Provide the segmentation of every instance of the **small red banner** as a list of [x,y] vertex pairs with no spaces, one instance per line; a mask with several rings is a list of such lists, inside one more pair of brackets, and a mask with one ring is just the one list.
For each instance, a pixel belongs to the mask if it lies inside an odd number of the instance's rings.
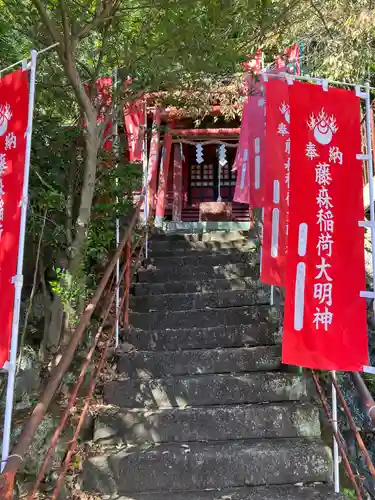
[[9,358],[9,354],[12,326],[15,289],[12,281],[16,274],[20,235],[21,206],[24,177],[24,168],[26,144],[26,134],[28,115],[28,72],[19,70],[0,79],[0,288],[1,292],[0,307],[0,368]]
[[288,84],[282,79],[271,79],[265,83],[266,91],[266,118],[265,159],[267,167],[264,190],[265,196],[263,226],[261,281],[268,284],[278,286],[284,286],[285,282],[287,216],[288,212],[289,188],[290,153],[290,118]]
[[145,120],[145,106],[143,100],[138,100],[132,103],[129,103],[124,106],[124,118],[128,140],[129,152],[129,160],[132,162],[142,161],[142,149],[143,131],[143,127]]
[[321,86],[301,83],[295,83],[289,88],[291,124],[290,207],[288,229],[288,254],[286,274],[286,293],[282,359],[283,363],[318,369],[360,371],[368,362],[368,343],[365,299],[360,297],[360,291],[365,290],[364,231],[357,224],[364,216],[362,174],[362,162],[355,157],[361,152],[360,117],[360,100],[353,92],[340,89],[323,90]]
[[[237,202],[242,203],[249,203],[250,198],[251,207],[262,206],[259,196],[260,190],[260,150],[260,138],[264,131],[264,107],[262,107],[264,100],[261,94],[261,85],[254,75],[258,75],[261,69],[261,60],[262,52],[258,51],[255,59],[248,63],[244,66],[251,72],[245,74],[245,94],[243,109],[239,143],[233,168],[237,173],[236,185],[233,199]],[[251,185],[255,183],[256,176],[256,189],[252,189]],[[256,165],[255,171],[253,166]]]
[[149,205],[153,208],[155,207],[156,199],[155,200],[157,185],[157,173],[159,161],[160,141],[160,135],[161,113],[159,108],[155,108],[154,114],[152,128],[148,166],[149,174],[148,172],[149,200]]

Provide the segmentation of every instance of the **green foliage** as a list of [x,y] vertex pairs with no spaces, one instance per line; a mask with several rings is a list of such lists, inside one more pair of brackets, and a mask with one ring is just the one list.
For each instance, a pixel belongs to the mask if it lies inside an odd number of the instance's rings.
[[358,497],[357,496],[354,490],[346,488],[343,491],[343,492],[345,496],[348,500],[354,500]]
[[84,290],[81,283],[66,270],[58,268],[54,268],[55,278],[50,281],[51,290],[60,297],[63,305],[65,314],[68,316],[68,323],[71,324],[77,320],[75,312],[78,307],[79,302],[84,298]]

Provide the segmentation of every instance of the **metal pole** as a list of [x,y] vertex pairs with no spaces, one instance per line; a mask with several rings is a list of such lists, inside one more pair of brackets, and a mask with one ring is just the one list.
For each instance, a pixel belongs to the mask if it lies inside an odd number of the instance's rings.
[[149,197],[148,180],[149,174],[147,152],[147,102],[145,99],[144,107],[145,105],[144,114],[144,132],[142,152],[144,183],[145,200],[144,205],[144,219],[146,226],[146,233],[145,252],[145,256],[147,260],[148,256],[148,226],[147,228],[149,213]]
[[[339,493],[340,491],[339,463],[339,454],[338,445],[335,435],[333,437],[333,452],[334,468],[333,472],[334,480],[334,489],[335,493]],[[335,432],[338,433],[337,408],[337,397],[336,388],[332,382],[332,419]],[[332,376],[333,380],[336,380],[336,372],[332,370]]]
[[220,154],[220,146],[217,151],[218,151],[218,195],[217,202],[221,202],[222,201],[221,194],[221,170],[222,168]]
[[23,284],[23,266],[26,226],[28,199],[31,148],[32,130],[35,96],[36,74],[37,52],[32,49],[31,54],[30,77],[30,84],[28,110],[28,121],[26,135],[26,146],[25,159],[24,178],[20,227],[20,235],[17,268],[17,273],[13,280],[15,288],[15,294],[13,315],[10,357],[8,365],[8,375],[4,424],[2,448],[2,456],[1,471],[3,471],[9,456],[12,416],[13,405],[17,355],[18,347],[19,325],[22,286]]
[[372,139],[371,112],[371,106],[370,87],[368,81],[365,86],[366,99],[366,127],[367,131],[366,135],[367,141],[368,168],[369,186],[370,211],[371,229],[371,236],[372,258],[373,282],[373,290],[375,294],[375,224],[374,191],[373,187],[374,175],[373,162]]
[[[116,266],[116,314],[115,337],[115,347],[117,348],[119,344],[119,317],[120,291],[119,283],[120,279],[120,259],[117,259]],[[118,139],[118,122],[117,111],[116,109],[115,118],[113,125],[113,134],[112,143],[116,159],[116,169],[118,169],[119,154]],[[120,225],[118,207],[119,200],[117,194],[116,196],[116,250],[118,249],[120,241]],[[113,100],[117,99],[118,77],[118,71],[116,68],[113,73],[113,81],[112,90]],[[118,178],[116,178],[116,188],[118,188]],[[116,108],[116,102],[113,102],[113,106]]]

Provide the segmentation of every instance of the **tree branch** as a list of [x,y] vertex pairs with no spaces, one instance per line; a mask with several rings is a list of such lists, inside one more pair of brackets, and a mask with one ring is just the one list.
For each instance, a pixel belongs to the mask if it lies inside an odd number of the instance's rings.
[[64,0],[60,0],[59,4],[60,6],[62,21],[64,38],[65,42],[65,48],[66,56],[71,53],[72,49],[71,42],[71,35],[69,27],[68,15],[67,14],[65,2]]
[[[43,0],[32,0],[33,5],[34,5],[38,12],[53,41],[62,44],[62,40],[55,25],[49,16],[47,11],[42,1]],[[60,47],[61,52],[64,47]],[[58,49],[59,51],[59,46]]]
[[330,37],[333,41],[334,37],[331,32],[330,28],[329,28],[323,15],[321,12],[312,0],[310,0],[310,4],[313,9],[316,13],[318,17],[322,23],[329,37]]
[[118,8],[121,0],[109,0],[105,5],[101,12],[96,14],[93,19],[80,29],[75,35],[77,39],[81,39],[87,36],[92,30],[96,29],[99,25],[103,23],[106,18],[111,17]]

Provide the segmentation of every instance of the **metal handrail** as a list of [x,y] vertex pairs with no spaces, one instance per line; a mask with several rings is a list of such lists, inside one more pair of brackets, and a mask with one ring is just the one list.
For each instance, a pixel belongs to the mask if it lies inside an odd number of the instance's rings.
[[[139,243],[142,239],[141,235],[134,246],[129,259],[126,259],[117,284],[111,295],[110,300],[106,307],[102,320],[90,349],[82,365],[80,373],[73,391],[70,396],[68,403],[62,416],[59,425],[55,431],[34,485],[28,499],[33,499],[37,491],[39,486],[45,475],[49,461],[54,451],[60,436],[69,418],[70,412],[76,401],[78,393],[83,382],[88,368],[91,362],[99,342],[103,334],[104,328],[113,305],[115,301],[116,293],[120,285],[123,278],[127,273],[131,266],[131,260]],[[112,340],[114,330],[120,314],[128,296],[127,289],[123,296],[116,314],[117,317],[108,340]],[[143,245],[139,253],[142,254]],[[99,374],[101,370],[97,370],[97,375]],[[71,440],[70,446],[73,444]],[[114,280],[113,278],[112,285]]]
[[375,402],[362,377],[359,373],[353,372],[349,374],[361,400],[361,403],[367,415],[371,421],[371,422],[375,427]]
[[318,377],[312,369],[312,374],[315,385],[321,400],[322,405],[332,429],[333,434],[337,444],[344,463],[347,474],[353,486],[357,496],[357,500],[363,500],[362,494],[357,482],[351,466],[346,452],[339,435],[337,428],[337,424],[334,420],[325,395],[320,383]]
[[[74,331],[71,339],[58,364],[52,373],[49,381],[22,432],[16,445],[13,449],[4,470],[4,474],[0,476],[0,491],[4,500],[10,500],[12,496],[14,477],[21,465],[38,428],[44,418],[49,406],[57,391],[59,386],[73,359],[84,333],[99,302],[115,270],[117,261],[123,255],[125,247],[129,246],[133,229],[136,225],[144,198],[143,192],[135,209],[130,223],[111,261],[107,267],[95,293],[85,309]],[[84,363],[84,367],[89,364],[100,338],[99,330]],[[123,274],[127,273],[126,287],[130,284],[129,274],[131,254],[128,252],[123,270]],[[47,454],[51,455],[58,437],[56,433],[52,443],[52,452],[48,450]],[[125,291],[122,301],[126,304],[126,296],[129,295]],[[94,390],[95,385],[90,384],[90,389]],[[41,473],[46,468],[43,462]],[[113,297],[108,310],[108,316],[110,308],[113,302]],[[83,382],[79,376],[78,383]],[[100,374],[97,369],[96,377]],[[40,482],[39,475],[36,481]],[[66,419],[65,413],[62,418]],[[63,462],[65,467],[67,462]]]

